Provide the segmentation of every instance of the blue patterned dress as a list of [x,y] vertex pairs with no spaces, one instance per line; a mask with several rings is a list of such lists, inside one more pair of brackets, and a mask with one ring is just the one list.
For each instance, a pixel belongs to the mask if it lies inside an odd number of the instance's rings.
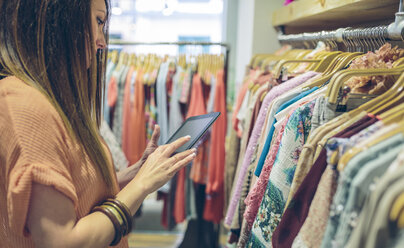
[[315,100],[314,100],[297,108],[292,114],[286,124],[279,148],[269,179],[267,187],[256,218],[253,224],[251,235],[247,245],[249,247],[272,247],[271,241],[272,235],[281,219],[292,182],[299,156],[304,144],[306,141],[311,128],[311,121]]

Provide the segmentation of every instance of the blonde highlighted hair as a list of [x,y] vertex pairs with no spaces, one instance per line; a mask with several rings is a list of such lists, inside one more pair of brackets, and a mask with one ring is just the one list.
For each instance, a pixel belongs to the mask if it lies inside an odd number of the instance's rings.
[[[95,51],[91,28],[91,0],[71,0],[67,1],[55,0],[0,0],[0,57],[0,76],[14,76],[36,88],[45,95],[56,108],[72,138],[79,142],[93,163],[97,166],[107,185],[113,189],[113,177],[110,163],[101,142],[98,129],[101,119],[103,95],[105,85],[104,80],[106,55],[106,51]],[[108,12],[109,13],[109,2],[105,0]],[[92,63],[88,69],[88,59]],[[107,41],[108,33],[107,29],[105,35]]]

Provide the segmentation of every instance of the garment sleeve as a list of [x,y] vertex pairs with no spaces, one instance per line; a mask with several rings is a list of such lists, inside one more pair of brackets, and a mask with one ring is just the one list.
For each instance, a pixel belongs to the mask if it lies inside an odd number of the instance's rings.
[[9,124],[3,124],[2,130],[6,130],[6,135],[1,137],[1,141],[9,144],[8,149],[4,156],[6,168],[5,172],[7,200],[7,209],[10,228],[15,232],[20,234],[27,235],[26,223],[33,183],[36,183],[52,187],[69,198],[77,209],[78,200],[72,177],[71,167],[77,163],[71,155],[71,151],[74,147],[59,115],[49,102],[37,103],[31,101],[38,100],[34,97],[28,99],[22,103],[10,104],[8,111],[11,120]]

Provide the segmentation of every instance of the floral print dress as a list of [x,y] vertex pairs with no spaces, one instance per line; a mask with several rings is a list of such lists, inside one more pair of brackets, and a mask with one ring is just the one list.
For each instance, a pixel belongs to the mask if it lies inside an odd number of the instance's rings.
[[311,120],[315,102],[314,100],[297,108],[292,114],[287,122],[269,179],[263,200],[262,201],[256,218],[253,224],[251,235],[247,245],[249,247],[272,247],[271,241],[272,235],[281,219],[292,181],[300,153],[308,137],[311,126]]

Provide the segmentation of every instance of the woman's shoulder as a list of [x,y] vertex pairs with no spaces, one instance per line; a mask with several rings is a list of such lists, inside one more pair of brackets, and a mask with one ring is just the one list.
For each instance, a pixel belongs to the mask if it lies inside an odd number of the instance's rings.
[[66,131],[61,117],[54,106],[47,97],[38,90],[15,77],[8,77],[0,80],[0,121],[0,129],[9,131],[19,136],[20,134],[24,136],[35,133],[45,135],[44,139],[62,135],[65,136]]
[[24,82],[16,77],[11,76],[0,80],[0,113],[12,115],[12,117],[33,117],[37,115],[41,117],[46,117],[45,119],[50,117],[54,118],[59,116],[56,109],[47,97],[36,88]]

